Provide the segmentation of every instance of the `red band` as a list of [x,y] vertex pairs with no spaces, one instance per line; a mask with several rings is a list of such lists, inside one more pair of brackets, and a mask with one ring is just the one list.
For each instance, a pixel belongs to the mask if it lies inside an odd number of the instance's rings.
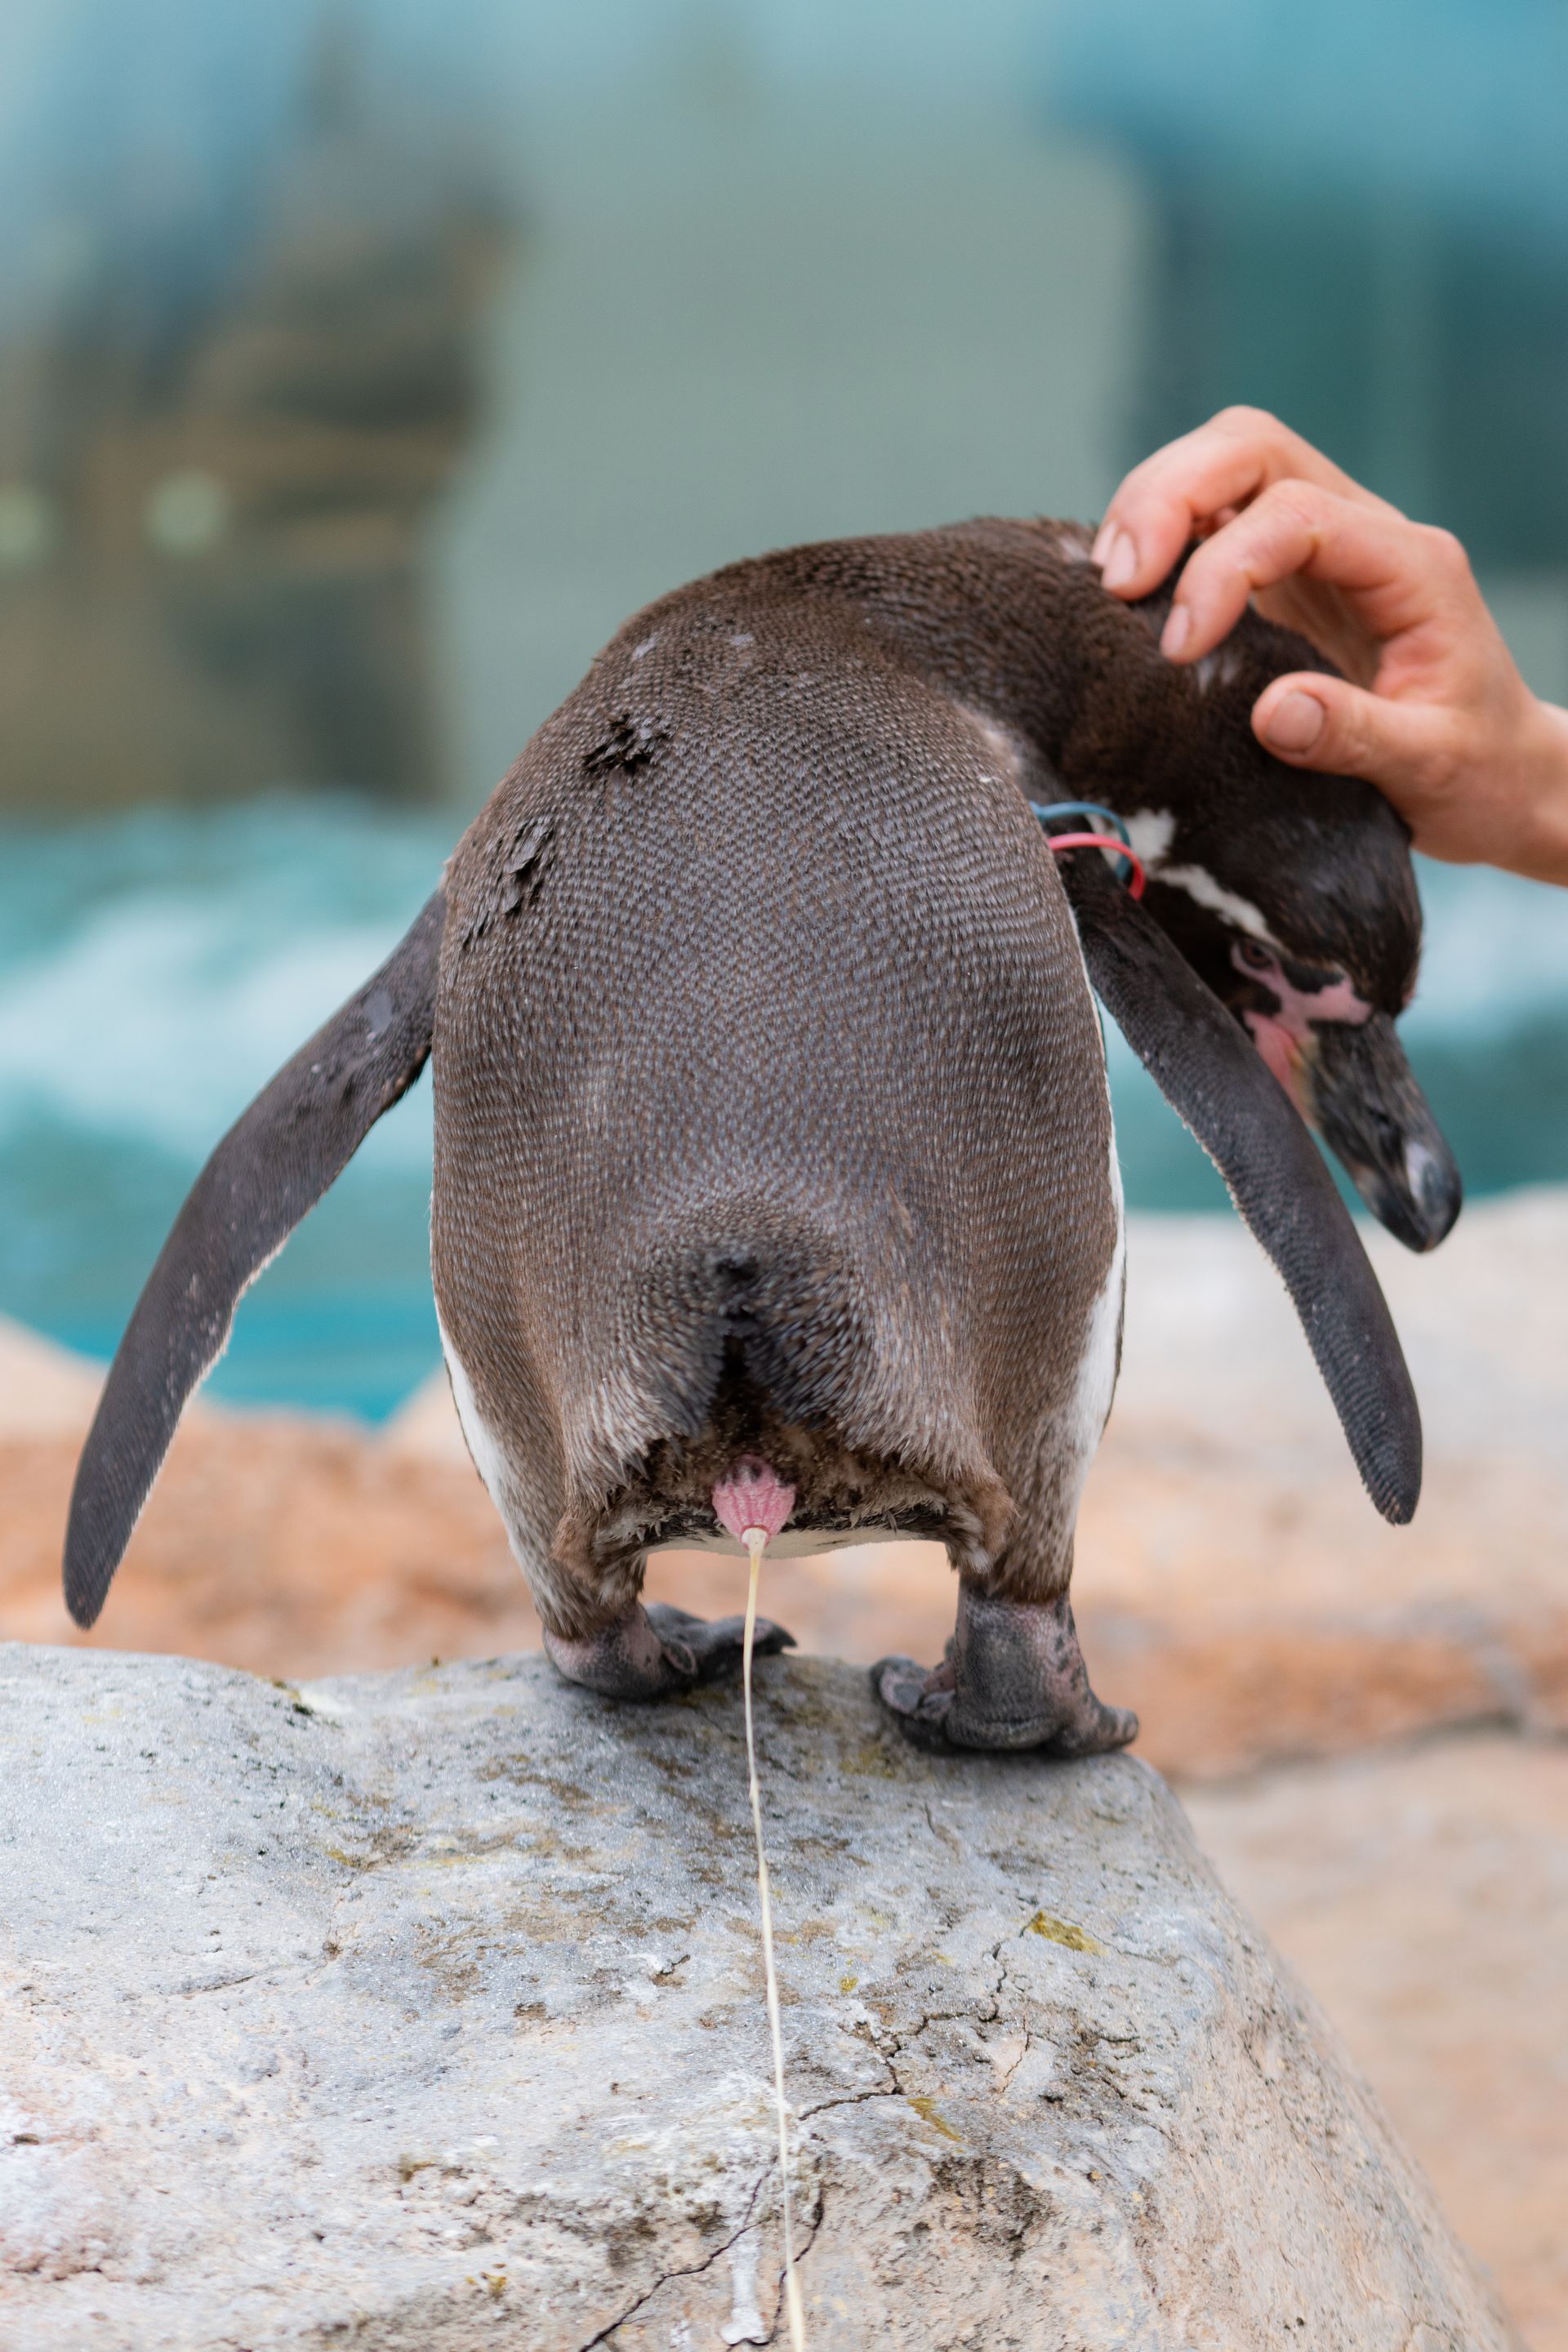
[[1142,898],[1145,887],[1145,874],[1143,866],[1136,852],[1116,835],[1089,832],[1047,835],[1053,853],[1091,846],[1097,847],[1125,858],[1132,869],[1128,887],[1134,900]]

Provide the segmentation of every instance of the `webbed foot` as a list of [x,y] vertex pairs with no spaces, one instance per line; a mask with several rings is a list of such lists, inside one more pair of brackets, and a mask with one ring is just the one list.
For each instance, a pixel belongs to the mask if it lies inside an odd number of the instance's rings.
[[[664,1602],[645,1608],[639,1601],[594,1635],[572,1640],[544,1632],[544,1651],[564,1678],[610,1698],[649,1700],[675,1695],[739,1670],[742,1653],[744,1619],[738,1615],[708,1622]],[[795,1645],[792,1634],[771,1621],[758,1618],[753,1646],[758,1654],[771,1654]]]
[[[646,1612],[667,1648],[688,1651],[694,1662],[696,1681],[704,1684],[740,1671],[743,1649],[744,1618],[742,1613],[708,1622],[668,1603],[649,1603]],[[794,1635],[772,1621],[759,1616],[755,1623],[753,1646],[756,1655],[774,1654],[796,1645]]]
[[930,1673],[906,1658],[885,1658],[870,1670],[874,1694],[912,1742],[927,1748],[1035,1749],[1057,1759],[1079,1758],[1124,1747],[1137,1735],[1138,1720],[1131,1711],[1105,1706],[1091,1690],[1067,1596],[1047,1603],[1024,1603],[995,1599],[962,1585],[957,1631],[942,1664]]

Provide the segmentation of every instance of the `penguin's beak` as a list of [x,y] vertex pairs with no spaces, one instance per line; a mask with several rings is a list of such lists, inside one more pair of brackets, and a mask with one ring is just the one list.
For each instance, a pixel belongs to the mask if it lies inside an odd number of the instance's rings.
[[1340,1159],[1371,1212],[1406,1246],[1420,1253],[1436,1246],[1450,1231],[1461,1206],[1462,1182],[1456,1161],[1412,1073],[1390,1017],[1375,1013],[1360,1024],[1335,1021],[1314,1024],[1312,1047],[1303,1055],[1299,1070],[1303,1108],[1323,1139]]

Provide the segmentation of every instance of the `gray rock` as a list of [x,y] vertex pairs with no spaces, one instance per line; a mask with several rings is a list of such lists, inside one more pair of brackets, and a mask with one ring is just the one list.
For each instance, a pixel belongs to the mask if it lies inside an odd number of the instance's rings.
[[[687,2352],[764,2337],[777,2304],[778,2247],[767,2051],[738,1698],[726,1691],[638,1711],[561,1687],[535,1657],[343,1680],[296,1691],[184,1660],[9,1647],[0,1656],[5,2003],[0,2032],[0,2338],[9,2352],[274,2347]],[[1477,2352],[1518,2342],[1324,2026],[1198,1857],[1176,1802],[1136,1760],[926,1759],[880,1727],[858,1672],[818,1662],[765,1662],[758,1689],[812,2346],[1244,2352],[1296,2341],[1316,2352]]]

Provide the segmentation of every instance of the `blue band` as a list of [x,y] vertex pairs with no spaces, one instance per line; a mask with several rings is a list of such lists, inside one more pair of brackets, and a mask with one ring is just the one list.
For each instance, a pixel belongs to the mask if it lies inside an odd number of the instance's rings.
[[1127,825],[1117,814],[1102,805],[1083,801],[1069,801],[1048,804],[1040,804],[1030,801],[1029,807],[1043,825],[1055,819],[1085,818],[1095,820],[1095,829],[1111,832],[1131,846]]
[[[1069,801],[1042,805],[1030,800],[1028,806],[1047,833],[1052,821],[1061,819],[1093,820],[1093,830],[1110,832],[1131,847],[1129,831],[1123,820],[1114,812],[1100,804],[1081,801]],[[1129,880],[1134,869],[1124,859],[1119,862],[1119,879]]]

